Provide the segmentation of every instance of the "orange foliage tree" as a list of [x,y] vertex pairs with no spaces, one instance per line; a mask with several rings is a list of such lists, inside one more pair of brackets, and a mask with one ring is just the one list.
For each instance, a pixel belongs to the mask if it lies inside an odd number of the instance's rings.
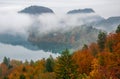
[[75,52],[73,55],[73,58],[76,63],[78,66],[78,70],[80,74],[87,73],[85,74],[89,74],[91,71],[91,63],[94,57],[93,57],[91,53],[88,53],[90,52],[86,49],[81,51],[80,50]]

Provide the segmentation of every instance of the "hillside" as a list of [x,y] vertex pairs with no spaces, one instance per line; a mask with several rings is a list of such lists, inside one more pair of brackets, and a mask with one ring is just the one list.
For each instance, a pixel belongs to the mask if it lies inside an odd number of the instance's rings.
[[66,13],[69,14],[73,14],[86,13],[95,13],[95,11],[93,9],[89,8],[84,8],[86,9],[81,9],[71,10]]
[[120,23],[120,16],[115,16],[117,17],[110,17],[107,19],[101,21],[94,24],[93,26],[97,28],[102,29],[108,32],[114,31]]
[[46,7],[40,6],[29,6],[31,7],[26,7],[26,8],[18,12],[21,13],[33,14],[37,14],[50,13],[54,13],[51,9]]
[[33,33],[31,32],[28,38],[29,42],[30,42],[38,46],[40,50],[41,49],[42,49],[46,51],[59,52],[60,52],[67,48],[69,49],[73,49],[77,48],[75,49],[81,48],[84,44],[88,44],[94,41],[96,41],[97,35],[99,32],[100,31],[90,26],[79,26],[77,27],[76,27],[72,29],[65,32],[61,32],[55,31],[57,32],[52,32],[43,36],[42,37],[38,35],[36,36],[34,35],[36,35],[33,31]]
[[28,49],[34,50],[38,50],[38,47],[35,46],[31,43],[27,41],[28,40],[23,37],[24,36],[18,35],[13,35],[9,34],[5,33],[7,34],[0,34],[0,43],[7,44],[9,44],[17,46],[20,45],[18,46],[22,46]]

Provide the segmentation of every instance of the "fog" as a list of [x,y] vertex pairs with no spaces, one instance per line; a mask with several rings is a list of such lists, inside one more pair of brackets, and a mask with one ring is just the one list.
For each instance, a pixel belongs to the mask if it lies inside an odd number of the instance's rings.
[[51,52],[44,52],[43,50],[35,51],[29,50],[21,46],[14,46],[6,44],[4,44],[0,43],[0,62],[2,62],[2,61],[5,56],[11,58],[9,59],[14,59],[22,61],[29,60],[27,61],[34,60],[34,61],[39,60],[45,58],[45,59],[49,57],[50,55],[54,58],[58,57],[59,56],[61,55],[57,53],[56,54]]
[[47,14],[40,15],[39,17],[35,19],[34,23],[33,23],[31,28],[38,32],[39,35],[42,35],[47,34],[51,32],[65,32],[71,30],[76,27],[80,27],[80,26],[88,23],[93,22],[99,19],[95,16],[98,16],[94,13],[89,13],[91,14],[83,14],[69,15],[61,15]]
[[83,14],[70,15],[62,14],[64,15],[60,14],[62,15],[56,14],[48,14],[36,15],[32,15],[20,13],[17,13],[17,11],[9,12],[9,11],[5,13],[3,12],[4,11],[0,12],[0,34],[4,33],[8,33],[14,35],[18,34],[26,37],[29,35],[29,32],[33,31],[37,32],[38,35],[43,35],[47,34],[51,32],[64,32],[69,30],[75,27],[80,26],[87,23],[91,23],[90,22],[98,20],[99,16],[95,13]]
[[25,34],[26,33],[26,29],[32,24],[32,22],[29,16],[25,15],[21,14],[23,15],[16,13],[11,13],[1,14],[0,12],[0,33],[6,33],[7,32],[11,34]]
[[[120,12],[120,8],[119,5],[120,1],[118,0],[90,0],[92,1],[84,0],[79,0],[77,1],[73,0],[69,1],[61,0],[30,0],[32,1],[24,0],[0,0],[0,34],[8,33],[9,34],[14,35],[18,35],[18,34],[27,39],[27,36],[28,38],[30,32],[35,32],[38,36],[42,36],[49,33],[54,32],[65,32],[79,26],[98,20],[98,18],[102,18],[97,15],[98,14],[106,18],[110,17],[111,16],[119,16]],[[44,58],[48,58],[50,54],[51,55],[54,57],[56,57],[60,55],[58,54],[54,54],[50,52],[44,52],[43,50],[35,51],[29,50],[21,46],[14,46],[0,43],[0,62],[1,62],[4,56],[10,57],[11,59],[15,59],[25,61],[26,59],[30,61],[31,59],[36,60]],[[37,16],[25,14],[16,13],[24,8],[32,5],[36,5],[48,7],[52,9],[55,13],[56,14],[44,14]],[[82,9],[84,8],[90,8],[94,9],[96,13],[86,14],[68,15],[66,15],[67,11],[75,9]],[[103,29],[105,28],[101,28],[99,29]]]
[[[35,32],[38,36],[42,36],[52,32],[65,32],[69,30],[72,30],[72,28],[77,27],[86,23],[88,23],[92,21],[95,21],[96,19],[97,14],[93,13],[87,14],[71,15],[61,14],[62,15],[56,14],[50,14],[32,15],[22,13],[18,13],[19,9],[14,11],[14,10],[11,9],[11,11],[5,8],[3,9],[4,10],[0,9],[0,34],[20,35],[26,39],[28,39],[27,38],[31,32]],[[16,46],[11,45],[7,44],[0,43],[0,60],[1,62],[4,56],[9,57],[12,59],[15,59],[25,61],[26,59],[30,61],[32,58],[32,60],[36,60],[44,58],[48,58],[51,54],[54,58],[60,55],[58,54],[54,54],[51,52],[44,52],[43,50],[35,51],[30,50],[18,45]]]
[[[65,14],[50,14],[32,15],[22,13],[18,13],[19,9],[15,10],[11,8],[11,9],[4,7],[5,8],[0,8],[0,34],[20,35],[26,39],[27,39],[29,35],[31,32],[35,32],[38,36],[42,36],[48,34],[52,32],[62,32],[62,33],[72,29],[81,25],[88,23],[92,21],[96,21],[98,15],[94,13],[86,14],[67,15]],[[58,54],[52,54],[52,52],[44,52],[43,50],[35,51],[30,50],[18,45],[16,46],[14,46],[7,44],[0,43],[0,60],[1,62],[4,56],[9,57],[12,59],[15,59],[25,61],[26,59],[29,60],[37,60],[43,58],[48,58],[50,54],[51,55],[54,57],[56,57],[60,55]]]

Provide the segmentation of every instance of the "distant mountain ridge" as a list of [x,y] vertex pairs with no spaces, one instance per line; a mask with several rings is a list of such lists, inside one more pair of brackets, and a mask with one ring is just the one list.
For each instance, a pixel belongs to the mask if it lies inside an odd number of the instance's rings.
[[54,13],[52,9],[46,7],[40,6],[30,6],[18,12],[19,13],[23,13],[32,14],[36,14],[49,13]]
[[103,29],[104,30],[108,32],[114,31],[120,23],[120,16],[116,16],[114,17],[110,17],[107,19],[106,19],[94,24],[93,26],[97,28]]
[[93,9],[89,8],[84,8],[86,9],[81,9],[71,10],[66,13],[68,14],[72,14],[85,13],[95,13],[95,11]]
[[[75,18],[78,18],[78,20],[83,20],[83,22],[90,21],[84,25],[88,25],[89,26],[89,25],[93,25],[94,23],[96,23],[96,22],[100,22],[100,21],[106,20],[104,18],[96,13],[93,9],[90,8],[85,8],[85,9],[74,9],[67,12],[67,14],[68,16],[73,16],[74,17],[76,15],[77,17],[75,17]],[[79,16],[82,16],[79,18]],[[83,17],[84,17],[84,18]],[[74,19],[74,18],[73,19]]]

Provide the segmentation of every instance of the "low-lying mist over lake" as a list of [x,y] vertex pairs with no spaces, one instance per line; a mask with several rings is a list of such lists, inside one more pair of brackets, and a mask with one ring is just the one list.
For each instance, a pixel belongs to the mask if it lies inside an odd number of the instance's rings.
[[50,55],[54,58],[58,57],[59,56],[61,55],[57,53],[55,54],[54,54],[51,52],[46,52],[42,50],[35,51],[29,50],[21,46],[15,46],[7,44],[4,44],[0,43],[0,61],[1,63],[4,57],[10,57],[8,58],[22,61],[28,60],[29,61],[34,60],[35,61],[45,58],[45,59],[50,57]]

